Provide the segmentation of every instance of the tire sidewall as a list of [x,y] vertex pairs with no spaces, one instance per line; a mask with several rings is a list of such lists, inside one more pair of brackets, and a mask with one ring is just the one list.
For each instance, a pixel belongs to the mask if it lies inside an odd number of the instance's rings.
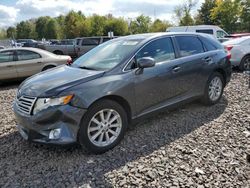
[[[81,146],[92,152],[97,154],[106,152],[114,147],[121,141],[124,136],[128,124],[127,115],[123,107],[114,101],[110,100],[103,100],[94,104],[88,109],[86,113],[83,117],[81,121],[80,127],[78,135],[78,140]],[[113,109],[118,112],[120,116],[122,121],[122,125],[120,133],[117,139],[111,144],[107,146],[101,147],[99,147],[93,144],[90,140],[88,136],[88,127],[89,123],[92,118],[97,112],[106,108]]]
[[[213,105],[219,102],[223,94],[224,89],[225,85],[225,83],[223,77],[220,73],[216,72],[211,75],[210,76],[207,82],[204,95],[203,100],[204,103],[208,105]],[[214,101],[210,99],[209,94],[209,87],[210,83],[215,77],[219,77],[222,83],[222,90],[218,99]]]
[[246,59],[250,58],[250,55],[248,55],[244,57],[241,62],[239,68],[241,71],[246,71],[244,67],[244,62],[245,64]]

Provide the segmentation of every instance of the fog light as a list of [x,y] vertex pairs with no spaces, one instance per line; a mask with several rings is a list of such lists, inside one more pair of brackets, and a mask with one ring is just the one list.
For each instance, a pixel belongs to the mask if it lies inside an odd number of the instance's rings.
[[54,129],[50,131],[49,135],[49,139],[59,139],[60,137],[61,131],[60,127],[59,129]]

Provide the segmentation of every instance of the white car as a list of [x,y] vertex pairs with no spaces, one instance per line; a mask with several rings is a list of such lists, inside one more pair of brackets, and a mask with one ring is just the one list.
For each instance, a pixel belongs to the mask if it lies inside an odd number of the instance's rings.
[[228,35],[228,33],[223,30],[223,29],[218,26],[212,25],[195,25],[193,26],[181,26],[171,27],[167,28],[166,32],[190,32],[203,33],[212,35],[213,37],[217,39],[221,42],[223,42],[228,40],[230,39],[226,38]]
[[240,67],[238,68],[243,71],[248,70],[249,72],[250,68],[250,36],[245,36],[247,37],[243,37],[230,40],[223,43],[224,47],[231,53],[231,59],[230,59],[232,66],[236,67]]
[[55,67],[59,65],[71,64],[72,60],[70,56],[62,55],[56,55],[47,51],[35,48],[10,48],[6,49],[0,50],[0,81],[4,81],[5,80],[23,78],[28,77],[42,71]]

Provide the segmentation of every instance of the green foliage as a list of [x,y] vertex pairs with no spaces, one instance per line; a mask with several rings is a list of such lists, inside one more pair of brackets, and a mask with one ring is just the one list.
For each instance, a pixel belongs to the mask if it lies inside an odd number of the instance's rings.
[[105,32],[105,27],[107,19],[106,17],[102,16],[100,16],[95,14],[89,18],[91,23],[91,29],[92,27],[91,35],[94,36],[99,36],[108,35]]
[[6,39],[7,35],[6,31],[4,29],[0,29],[0,39]]
[[218,0],[216,1],[216,5],[211,11],[211,16],[212,20],[216,22],[217,24],[228,32],[230,32],[230,33],[236,30],[237,26],[237,23],[239,19],[240,7],[240,0]]
[[52,19],[48,16],[44,17],[39,17],[36,21],[36,31],[39,39],[46,38],[47,38],[48,24],[48,22]]
[[184,26],[194,25],[194,19],[192,18],[191,13],[192,9],[196,6],[197,2],[198,1],[192,0],[186,0],[184,3],[179,5],[175,7],[174,12],[179,24],[179,25]]
[[240,19],[241,23],[244,23],[240,25],[242,26],[241,27],[242,31],[249,32],[250,32],[250,0],[242,0],[241,4],[242,10],[240,17]]
[[167,28],[171,26],[172,25],[168,22],[166,21],[161,21],[160,19],[156,19],[150,27],[150,32],[165,32]]
[[14,27],[8,27],[7,32],[6,30],[7,34],[7,38],[16,38],[16,28]]
[[216,5],[216,0],[205,0],[205,2],[203,2],[200,9],[198,10],[198,14],[196,18],[195,23],[199,25],[199,24],[210,25],[215,25],[216,23],[216,21],[212,20],[211,15],[211,11]]
[[33,21],[29,20],[30,21],[23,21],[17,24],[16,28],[17,38],[19,39],[24,38],[22,39],[27,38],[37,38],[37,34],[35,30],[35,23]]
[[127,34],[128,34],[128,25],[126,21],[124,19],[120,18],[116,18],[110,17],[111,18],[107,19],[106,24],[104,28],[104,32],[106,36],[108,32],[113,31],[114,33],[114,35],[119,36],[123,36]]
[[138,16],[135,20],[131,21],[130,26],[130,32],[133,34],[141,33],[145,33],[149,32],[149,28],[151,21],[150,17],[142,15]]

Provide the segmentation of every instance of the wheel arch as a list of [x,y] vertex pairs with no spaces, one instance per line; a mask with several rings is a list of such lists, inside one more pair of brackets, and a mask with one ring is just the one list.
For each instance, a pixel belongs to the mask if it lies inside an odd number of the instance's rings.
[[225,83],[223,83],[225,87],[226,81],[226,74],[225,70],[222,69],[222,68],[218,68],[213,71],[216,72],[220,73],[223,77],[223,82]]
[[131,107],[128,102],[127,100],[120,96],[116,95],[106,95],[108,96],[104,96],[98,99],[92,103],[90,105],[88,108],[93,105],[102,100],[106,99],[111,100],[116,102],[123,107],[127,115],[128,121],[130,124],[132,119]]

